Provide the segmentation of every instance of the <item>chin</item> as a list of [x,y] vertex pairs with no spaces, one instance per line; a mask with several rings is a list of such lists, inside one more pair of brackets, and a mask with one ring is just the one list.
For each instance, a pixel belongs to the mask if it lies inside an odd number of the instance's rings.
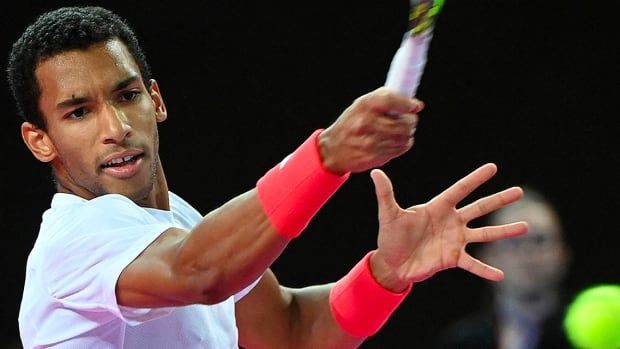
[[155,175],[154,171],[141,171],[141,172],[132,177],[124,179],[112,178],[104,184],[105,188],[108,193],[113,193],[122,195],[137,203],[148,201],[152,195],[155,185]]
[[130,199],[135,202],[143,201],[148,198],[151,193],[153,188],[153,184],[151,183],[144,185],[144,181],[139,181],[143,184],[140,186],[132,185],[129,183],[123,183],[123,185],[112,185],[108,186],[106,192],[110,194],[117,194],[122,195]]
[[148,201],[148,199],[151,195],[153,186],[152,185],[147,187],[135,190],[131,192],[126,194],[126,196],[135,202],[141,202]]

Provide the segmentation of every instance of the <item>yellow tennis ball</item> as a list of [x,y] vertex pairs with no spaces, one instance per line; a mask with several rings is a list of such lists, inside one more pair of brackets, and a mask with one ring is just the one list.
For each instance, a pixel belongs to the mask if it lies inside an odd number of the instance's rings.
[[583,349],[620,349],[620,285],[601,284],[587,288],[580,292],[576,296],[566,309],[563,325],[569,340],[576,348]]

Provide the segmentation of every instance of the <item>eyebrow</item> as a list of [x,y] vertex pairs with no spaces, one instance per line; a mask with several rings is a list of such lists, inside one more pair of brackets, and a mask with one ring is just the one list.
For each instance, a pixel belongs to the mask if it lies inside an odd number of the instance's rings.
[[[73,94],[70,98],[62,101],[57,104],[57,109],[60,109],[73,106],[79,105],[84,103],[88,101],[90,97],[75,97]],[[123,89],[130,85],[139,79],[137,75],[133,75],[120,81],[115,84],[111,92],[115,92]]]
[[125,88],[133,83],[138,80],[138,76],[137,75],[133,75],[123,80],[122,80],[116,84],[112,91],[113,92],[124,89]]

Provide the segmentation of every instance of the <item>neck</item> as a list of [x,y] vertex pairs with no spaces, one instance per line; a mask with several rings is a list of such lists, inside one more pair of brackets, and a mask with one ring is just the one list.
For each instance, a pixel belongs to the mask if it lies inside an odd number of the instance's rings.
[[163,167],[160,158],[157,162],[156,177],[153,193],[153,201],[155,205],[155,208],[163,210],[170,210],[168,190],[167,182],[163,171]]

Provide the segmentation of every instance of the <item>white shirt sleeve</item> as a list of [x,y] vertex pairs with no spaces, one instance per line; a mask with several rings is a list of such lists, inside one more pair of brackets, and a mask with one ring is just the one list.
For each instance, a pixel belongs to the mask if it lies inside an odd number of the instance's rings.
[[[54,220],[61,221],[64,225],[53,238],[55,243],[49,247],[47,257],[49,264],[48,271],[44,277],[49,294],[73,312],[100,312],[102,317],[109,316],[119,318],[132,326],[168,314],[172,308],[136,308],[120,307],[117,302],[115,290],[117,281],[122,271],[163,232],[172,227],[173,223],[159,221],[128,199],[119,195],[106,195],[81,204],[71,206],[70,217]],[[65,210],[58,215],[68,215]]]

